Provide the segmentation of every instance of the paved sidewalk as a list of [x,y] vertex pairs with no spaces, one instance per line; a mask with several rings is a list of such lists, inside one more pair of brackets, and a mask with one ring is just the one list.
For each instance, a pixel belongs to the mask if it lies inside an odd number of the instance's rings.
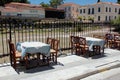
[[12,67],[8,66],[4,67],[0,67],[0,73],[2,73],[5,75],[0,75],[0,80],[75,80],[84,78],[94,74],[108,70],[113,68],[120,67],[120,51],[112,49],[105,49],[105,54],[100,56],[101,55],[99,55],[92,57],[87,58],[80,56],[73,55],[69,55],[65,57],[59,57],[58,60],[58,64],[56,65],[51,64],[50,66],[39,67],[28,70],[23,70],[19,71],[19,74],[15,71],[14,70]]
[[82,80],[120,80],[120,68],[117,68],[113,69],[99,73],[85,78],[81,79]]

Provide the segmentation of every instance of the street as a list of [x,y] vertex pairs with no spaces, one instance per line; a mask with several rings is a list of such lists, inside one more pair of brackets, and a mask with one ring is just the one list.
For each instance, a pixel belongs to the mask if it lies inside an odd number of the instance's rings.
[[81,79],[79,80],[120,80],[120,67],[118,68],[116,68],[105,71],[94,75],[92,75],[88,77]]

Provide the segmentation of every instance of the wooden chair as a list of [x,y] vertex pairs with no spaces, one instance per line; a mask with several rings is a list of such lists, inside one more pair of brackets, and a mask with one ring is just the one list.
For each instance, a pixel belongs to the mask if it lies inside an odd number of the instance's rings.
[[[87,54],[89,51],[89,46],[87,45],[86,38],[80,37],[79,40],[80,47],[83,55]],[[89,55],[90,57],[90,54]]]
[[[101,48],[100,45],[93,45],[93,55],[98,54],[102,53],[101,52]],[[95,38],[104,39],[104,37],[100,35],[93,34],[94,39]],[[104,47],[102,49],[104,54]]]
[[47,41],[46,43],[50,45],[52,49],[53,47],[53,38],[49,38],[48,36]]
[[120,49],[120,34],[114,34],[114,47],[118,49]]
[[80,55],[80,48],[79,44],[80,46],[79,41],[79,36],[70,36],[71,48],[72,48],[71,51],[72,55],[74,51],[76,55]]
[[17,62],[21,60],[21,53],[17,51],[16,50],[14,45],[11,41],[10,44],[10,50],[11,48],[10,53],[12,57],[12,65],[16,71]]
[[53,62],[57,63],[57,57],[59,45],[59,40],[55,39],[53,39],[53,44],[52,42],[53,46],[50,50],[50,58]]
[[104,39],[104,36],[96,34],[93,34],[94,39],[95,38]]
[[113,34],[109,33],[108,33],[106,34],[105,35],[106,47],[108,47],[112,48],[114,46],[113,42],[114,44],[114,38]]

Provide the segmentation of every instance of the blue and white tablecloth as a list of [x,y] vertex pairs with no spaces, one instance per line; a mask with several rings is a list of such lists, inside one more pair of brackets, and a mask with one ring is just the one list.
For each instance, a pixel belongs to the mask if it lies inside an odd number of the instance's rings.
[[96,38],[90,37],[86,37],[87,45],[89,46],[89,50],[92,51],[93,51],[93,45],[100,45],[101,48],[104,48],[105,40]]
[[19,52],[20,50],[22,57],[24,57],[26,53],[32,53],[30,54],[39,53],[44,54],[46,56],[50,56],[50,45],[45,43],[39,42],[21,42],[23,43],[20,42],[18,43],[17,43],[16,47]]

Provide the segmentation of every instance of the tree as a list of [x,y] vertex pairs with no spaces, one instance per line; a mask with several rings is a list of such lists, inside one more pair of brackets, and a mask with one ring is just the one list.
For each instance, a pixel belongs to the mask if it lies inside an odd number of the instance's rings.
[[44,4],[46,3],[42,2],[39,4],[43,7],[49,7],[51,5],[47,4]]
[[120,4],[120,0],[116,0],[118,1],[116,2]]
[[11,2],[15,2],[26,3],[31,3],[27,0],[0,0],[0,6],[4,6],[6,4]]
[[78,16],[78,18],[81,22],[83,18],[82,16]]
[[51,7],[57,8],[57,6],[63,4],[64,2],[64,0],[50,0],[49,2]]
[[116,31],[120,33],[120,16],[116,19],[111,21],[111,24],[115,26],[115,31]]
[[99,3],[101,1],[99,0],[96,2]]

